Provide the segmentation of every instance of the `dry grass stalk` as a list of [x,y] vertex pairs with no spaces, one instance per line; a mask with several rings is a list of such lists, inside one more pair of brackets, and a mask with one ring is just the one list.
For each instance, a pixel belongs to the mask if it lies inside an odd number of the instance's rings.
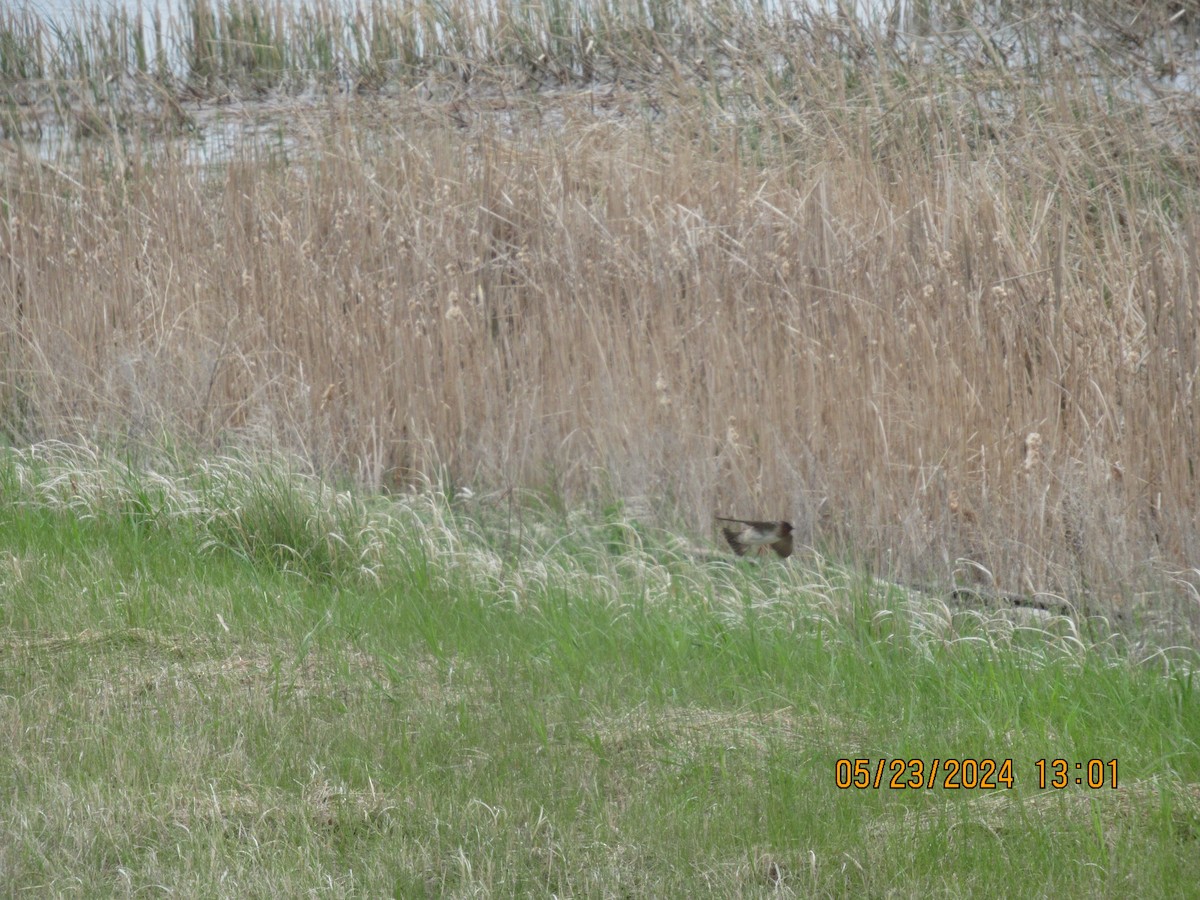
[[250,156],[205,173],[166,153],[151,165],[128,157],[119,171],[87,160],[65,185],[31,164],[5,168],[0,275],[8,430],[19,437],[107,433],[142,439],[163,428],[202,444],[255,440],[300,451],[319,468],[353,468],[369,484],[396,485],[445,467],[466,481],[550,485],[571,497],[606,491],[658,498],[700,527],[715,509],[793,519],[803,540],[852,546],[874,566],[912,577],[947,577],[965,556],[1008,590],[1127,591],[1154,572],[1190,569],[1197,557],[1197,260],[1194,171],[1131,110],[1113,114],[1086,82],[1059,79],[1053,93],[1014,90],[1000,113],[937,80],[850,85],[843,67],[821,67],[782,42],[806,101],[785,105],[768,75],[744,75],[754,107],[714,118],[686,92],[652,130],[583,93],[533,104],[541,128],[510,107],[499,122],[478,108],[417,109],[382,124],[369,104],[337,107],[303,144],[301,165],[273,166]]

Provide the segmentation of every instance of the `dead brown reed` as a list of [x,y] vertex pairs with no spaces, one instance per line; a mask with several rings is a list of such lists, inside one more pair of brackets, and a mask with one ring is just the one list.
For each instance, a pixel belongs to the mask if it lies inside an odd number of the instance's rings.
[[740,103],[722,105],[702,76],[669,70],[634,94],[616,86],[544,97],[462,92],[448,103],[338,101],[300,132],[292,166],[252,154],[203,170],[172,154],[85,158],[70,177],[14,156],[2,171],[7,205],[0,221],[6,427],[15,440],[82,433],[139,442],[167,432],[203,446],[255,441],[300,452],[320,470],[350,470],[369,485],[397,486],[440,471],[477,484],[549,487],[570,500],[596,494],[651,498],[655,510],[705,532],[711,513],[790,518],[803,541],[855,554],[872,567],[905,578],[982,580],[1007,591],[1055,591],[1111,609],[1170,579],[1196,580],[1198,485],[1197,174],[1185,122],[1167,104],[1120,105],[1068,66],[1036,85],[996,71],[958,77],[936,67],[895,72],[820,54],[822,36],[759,36],[758,58],[784,58],[793,76],[789,94],[769,68],[739,71]]

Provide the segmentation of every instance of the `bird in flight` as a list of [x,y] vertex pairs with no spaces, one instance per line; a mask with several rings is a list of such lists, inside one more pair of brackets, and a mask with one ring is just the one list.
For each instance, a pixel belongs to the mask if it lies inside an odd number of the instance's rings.
[[793,551],[793,525],[786,521],[751,521],[734,519],[717,516],[718,521],[732,523],[735,527],[722,526],[722,530],[727,541],[736,554],[741,556],[752,550],[760,552],[766,547],[770,547],[782,558],[788,557]]

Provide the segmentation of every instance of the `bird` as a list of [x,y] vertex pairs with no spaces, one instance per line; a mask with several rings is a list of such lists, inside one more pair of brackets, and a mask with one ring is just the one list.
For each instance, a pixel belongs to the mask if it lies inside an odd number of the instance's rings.
[[767,547],[771,548],[782,558],[787,558],[793,551],[793,525],[787,521],[750,521],[717,516],[717,521],[733,523],[742,527],[721,527],[726,540],[737,555],[742,556],[751,550],[760,551]]

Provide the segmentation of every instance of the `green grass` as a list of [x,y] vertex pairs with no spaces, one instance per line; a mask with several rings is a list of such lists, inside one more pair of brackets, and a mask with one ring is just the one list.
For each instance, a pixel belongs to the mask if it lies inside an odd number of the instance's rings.
[[[0,458],[0,721],[6,753],[0,754],[0,888],[6,894],[358,895],[611,896],[1181,896],[1200,882],[1200,711],[1186,653],[1157,653],[1132,639],[1082,640],[1064,619],[1021,628],[998,614],[953,613],[931,600],[880,590],[820,561],[730,562],[612,510],[557,513],[466,495],[351,496],[294,473],[285,463],[229,460],[138,470],[81,449],[53,445]],[[1012,758],[1012,790],[837,789],[836,759]],[[1036,759],[1119,760],[1119,789],[1038,789]]]

